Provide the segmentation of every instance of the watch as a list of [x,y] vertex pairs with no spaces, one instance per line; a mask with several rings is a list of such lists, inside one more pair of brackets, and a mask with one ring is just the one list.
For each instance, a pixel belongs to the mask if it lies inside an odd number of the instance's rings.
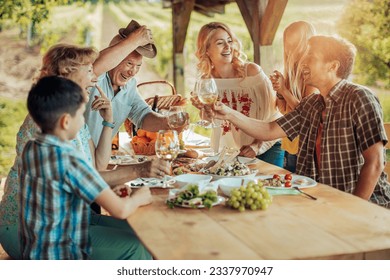
[[103,127],[104,126],[109,127],[113,129],[114,127],[115,129],[115,122],[111,123],[112,122],[108,122],[104,120],[102,122]]

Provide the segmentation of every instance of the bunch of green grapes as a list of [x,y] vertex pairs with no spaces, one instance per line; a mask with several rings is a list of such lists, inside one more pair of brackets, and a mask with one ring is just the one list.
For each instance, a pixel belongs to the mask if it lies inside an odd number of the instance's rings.
[[231,197],[227,200],[227,205],[242,212],[246,209],[257,210],[266,210],[272,202],[272,196],[268,192],[266,188],[264,187],[262,182],[254,183],[256,182],[249,182],[246,187],[242,186],[231,191]]

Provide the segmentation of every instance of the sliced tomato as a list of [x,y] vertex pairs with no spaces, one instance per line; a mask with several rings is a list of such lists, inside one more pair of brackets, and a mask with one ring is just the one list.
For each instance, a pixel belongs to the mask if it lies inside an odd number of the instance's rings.
[[280,180],[280,176],[278,174],[274,174],[273,176],[273,180],[274,179]]
[[286,189],[287,188],[291,188],[292,186],[292,185],[291,181],[286,181],[284,185]]

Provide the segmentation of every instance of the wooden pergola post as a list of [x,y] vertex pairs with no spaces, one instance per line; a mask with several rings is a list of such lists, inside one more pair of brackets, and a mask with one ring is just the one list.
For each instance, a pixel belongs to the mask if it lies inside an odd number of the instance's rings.
[[[163,0],[163,7],[168,8],[172,8],[173,60],[173,76],[174,84],[178,93],[183,94],[185,90],[184,79],[184,68],[185,64],[183,52],[188,27],[192,11],[194,10],[208,16],[212,16],[215,13],[224,13],[224,7],[227,3],[234,2],[233,0]],[[238,6],[252,40],[254,51],[254,62],[260,65],[260,47],[265,46],[272,45],[276,32],[287,4],[288,0],[235,0]]]
[[184,79],[184,68],[185,64],[184,57],[183,53],[185,40],[190,19],[192,10],[194,9],[195,0],[190,0],[186,1],[172,1],[172,31],[173,37],[173,64],[174,80],[174,84],[178,93],[184,95],[185,90]]
[[252,40],[254,52],[254,62],[260,65],[260,46],[271,45],[288,1],[289,0],[235,0],[239,8]]

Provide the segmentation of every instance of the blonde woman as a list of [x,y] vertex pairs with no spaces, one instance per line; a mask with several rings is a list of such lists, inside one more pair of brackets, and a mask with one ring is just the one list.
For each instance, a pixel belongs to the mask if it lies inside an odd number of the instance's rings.
[[[212,22],[203,26],[198,34],[196,55],[198,59],[198,70],[202,78],[206,78],[213,77],[216,82],[220,101],[226,105],[248,117],[266,121],[270,121],[274,120],[281,115],[276,106],[276,95],[267,76],[264,73],[260,66],[254,63],[247,62],[246,56],[241,50],[241,43],[231,30],[226,24],[218,22]],[[257,157],[265,161],[275,165],[282,166],[284,153],[280,147],[280,140],[276,140],[267,142],[260,142],[244,133],[237,127],[226,121],[223,121],[218,128],[213,128],[212,141],[216,137],[220,137],[219,144],[220,149],[225,146],[232,147],[240,149],[240,155],[252,158]]]
[[[292,23],[285,29],[283,34],[284,52],[284,75],[275,70],[273,74],[270,77],[273,88],[277,93],[277,104],[280,111],[285,114],[293,110],[300,102],[303,98],[319,90],[311,86],[305,85],[300,69],[301,58],[302,58],[307,48],[309,38],[315,35],[315,30],[312,24],[304,21],[298,21]],[[285,157],[284,168],[295,173],[299,141],[298,137],[291,141],[286,138],[282,138],[282,147],[285,151]]]

